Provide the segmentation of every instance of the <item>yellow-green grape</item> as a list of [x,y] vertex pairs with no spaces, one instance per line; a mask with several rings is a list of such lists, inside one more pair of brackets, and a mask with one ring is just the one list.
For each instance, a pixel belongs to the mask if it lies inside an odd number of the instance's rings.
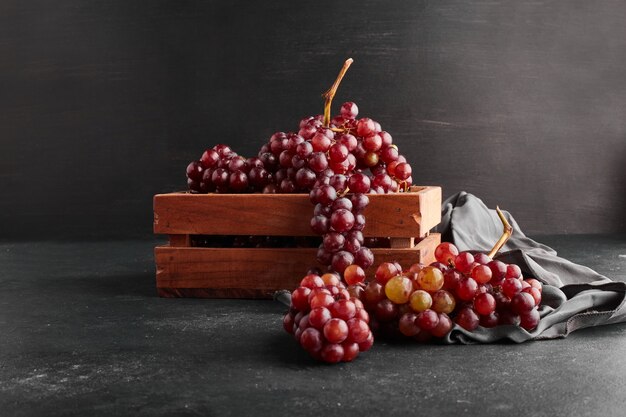
[[454,310],[456,303],[454,298],[452,294],[445,290],[437,290],[432,296],[432,308],[435,312],[440,313],[450,314]]
[[407,302],[412,291],[413,287],[412,281],[408,278],[404,276],[395,276],[388,281],[385,285],[385,293],[387,297],[391,301],[396,304],[403,304]]
[[438,290],[442,288],[444,282],[444,278],[443,274],[440,269],[431,266],[427,266],[422,269],[419,273],[418,277],[418,281],[420,288],[424,290],[429,292],[433,292]]
[[433,300],[430,294],[423,290],[417,290],[411,294],[409,303],[413,311],[418,313],[426,310],[430,308],[432,304]]

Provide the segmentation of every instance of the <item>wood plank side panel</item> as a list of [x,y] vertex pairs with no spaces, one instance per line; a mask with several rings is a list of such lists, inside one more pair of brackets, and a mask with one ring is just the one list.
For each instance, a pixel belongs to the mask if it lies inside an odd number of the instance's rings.
[[[312,206],[306,194],[275,194],[271,195],[259,194],[204,194],[173,193],[154,196],[154,233],[161,234],[264,235],[273,236],[308,236],[312,234],[309,224],[312,213]],[[402,237],[423,237],[439,221],[434,222],[440,215],[440,209],[441,187],[412,187],[413,192],[381,195],[370,195],[370,203],[364,212],[367,222],[364,232],[366,236]]]
[[[157,290],[162,297],[238,298],[271,298],[274,291],[281,289],[292,289],[296,287],[308,267],[315,263],[315,249],[233,249],[211,248],[177,248],[162,246],[154,249],[157,266]],[[440,235],[433,233],[416,244],[412,249],[373,249],[377,264],[388,261],[399,261],[405,268],[416,262],[429,263],[433,261],[435,247],[440,241]],[[373,276],[374,266],[367,271],[369,277]]]

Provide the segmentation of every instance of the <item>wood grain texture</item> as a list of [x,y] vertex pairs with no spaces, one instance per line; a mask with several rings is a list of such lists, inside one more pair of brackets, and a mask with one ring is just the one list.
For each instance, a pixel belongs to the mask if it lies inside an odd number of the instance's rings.
[[[313,234],[310,228],[310,221],[312,214],[312,205],[307,194],[203,194],[174,193],[155,195],[154,200],[154,232],[160,234],[258,235],[279,236],[309,236]],[[367,221],[363,231],[366,236],[383,237],[422,237],[440,222],[441,214],[441,188],[434,186],[412,187],[412,192],[382,195],[369,195],[370,203],[364,211]]]
[[[286,249],[190,248],[160,246],[155,248],[156,269],[156,285],[160,295],[169,297],[182,296],[229,298],[269,298],[275,290],[295,288],[305,273],[307,268],[315,264],[315,249],[302,248]],[[434,261],[434,250],[440,242],[440,234],[433,233],[420,241],[411,249],[372,249],[377,263],[388,261],[396,261],[407,267],[416,262],[429,263]],[[369,278],[374,272],[373,267],[366,271]]]

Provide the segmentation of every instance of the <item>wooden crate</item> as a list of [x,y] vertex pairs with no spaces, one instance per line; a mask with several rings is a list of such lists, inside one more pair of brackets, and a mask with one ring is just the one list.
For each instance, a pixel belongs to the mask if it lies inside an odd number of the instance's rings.
[[[279,289],[294,289],[310,266],[320,266],[316,260],[316,248],[232,248],[192,247],[194,235],[312,236],[309,224],[313,210],[307,194],[193,194],[181,192],[155,195],[154,200],[154,233],[169,235],[169,245],[155,247],[156,273],[156,284],[159,295],[165,297],[242,298],[269,298]],[[428,263],[434,261],[434,250],[440,241],[440,235],[429,231],[441,221],[441,188],[432,186],[414,186],[406,193],[379,195],[369,195],[370,203],[364,212],[367,221],[363,232],[366,237],[390,237],[390,248],[372,248],[376,264],[387,261],[397,261],[405,267],[417,262]],[[372,267],[366,272],[370,277],[376,268]]]

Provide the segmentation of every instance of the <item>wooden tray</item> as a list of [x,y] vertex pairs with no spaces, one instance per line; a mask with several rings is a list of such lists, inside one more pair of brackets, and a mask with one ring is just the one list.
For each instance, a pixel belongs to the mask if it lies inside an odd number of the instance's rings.
[[[313,210],[307,194],[194,194],[182,193],[157,194],[154,198],[154,234],[169,234],[169,245],[155,247],[156,273],[156,284],[159,295],[165,297],[270,298],[276,290],[295,288],[310,266],[320,266],[316,260],[316,248],[222,248],[192,247],[193,235],[313,236],[309,225]],[[376,264],[387,261],[397,261],[405,267],[417,262],[428,263],[434,261],[434,249],[440,242],[440,235],[428,232],[440,222],[441,211],[441,188],[433,186],[413,186],[407,193],[369,195],[370,203],[364,212],[367,221],[363,232],[366,237],[390,237],[390,248],[372,248]],[[376,268],[372,267],[366,272],[370,277]]]

